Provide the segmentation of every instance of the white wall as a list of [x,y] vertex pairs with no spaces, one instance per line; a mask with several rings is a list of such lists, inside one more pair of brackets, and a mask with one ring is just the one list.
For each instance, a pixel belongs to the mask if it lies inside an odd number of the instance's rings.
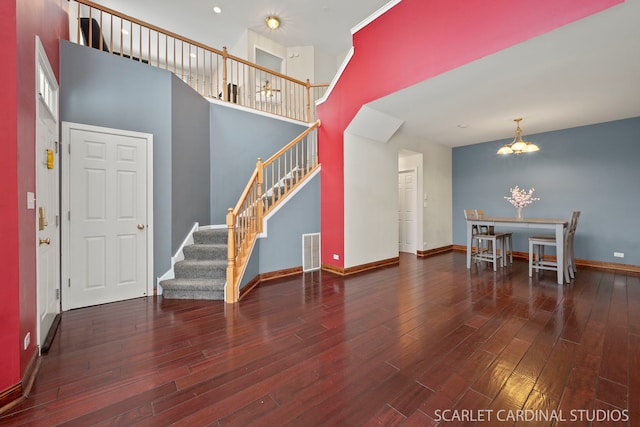
[[398,257],[398,198],[397,194],[398,164],[397,149],[393,145],[374,141],[356,135],[344,134],[344,181],[345,197],[344,217],[345,223],[344,246],[344,269],[383,260]]
[[314,48],[314,74],[312,83],[330,83],[336,74],[338,69],[338,65],[336,57],[319,48]]
[[343,65],[350,51],[349,49],[341,54],[339,54],[336,58],[336,65],[337,69],[340,69]]
[[249,56],[248,47],[248,30],[245,30],[240,38],[234,46],[228,47],[228,52],[233,55],[239,57],[243,59],[248,60],[248,54]]
[[309,79],[311,83],[330,83],[337,72],[336,57],[320,49],[313,46],[299,46],[297,47],[291,47],[287,48],[287,56],[286,61],[287,65],[288,75],[302,81]]
[[[400,132],[393,137],[389,144],[393,145],[399,150],[404,149],[422,153],[422,199],[418,204],[423,206],[423,228],[422,251],[451,245],[453,240],[452,209],[453,200],[452,183],[452,149],[448,147],[426,143],[413,137]],[[426,208],[424,204],[424,198],[426,194]]]
[[424,210],[424,239],[426,243],[424,250],[446,246],[452,244],[452,203],[453,198],[452,183],[452,148],[432,144],[425,146],[424,151],[424,190],[428,197],[427,206]]
[[314,80],[314,46],[299,46],[297,47],[291,47],[287,48],[287,54],[286,63],[288,74],[289,76],[302,81],[306,81],[308,78],[313,84]]

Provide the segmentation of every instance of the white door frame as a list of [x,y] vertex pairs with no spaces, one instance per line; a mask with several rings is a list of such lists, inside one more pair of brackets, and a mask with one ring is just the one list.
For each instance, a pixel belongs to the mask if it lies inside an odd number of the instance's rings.
[[[35,79],[36,115],[35,119],[36,131],[36,139],[34,143],[38,150],[38,139],[40,123],[40,116],[44,109],[44,113],[50,115],[56,128],[55,133],[56,141],[51,141],[57,144],[59,139],[59,86],[40,38],[36,34],[35,39]],[[35,258],[36,262],[36,305],[37,315],[36,336],[38,351],[42,350],[42,346],[49,332],[50,324],[46,331],[42,330],[42,323],[41,314],[43,310],[41,303],[43,288],[42,279],[40,275],[40,244],[36,244]],[[53,239],[54,246],[50,250],[57,252],[56,261],[55,282],[54,286],[59,297],[60,288],[60,235]],[[39,179],[39,169],[43,167],[42,162],[43,154],[37,152],[34,157],[36,178],[36,201],[45,190],[41,187]],[[58,183],[55,194],[49,196],[54,200],[58,200],[60,195],[60,177],[57,175]],[[39,239],[39,220],[38,212],[36,212],[35,231],[36,239]],[[55,174],[60,172],[55,167],[59,159],[54,150],[53,158]],[[62,309],[59,298],[56,305],[56,312],[51,314],[58,315]],[[54,224],[48,224],[49,227],[55,227],[54,233],[59,233],[58,221]],[[55,218],[59,218],[59,207],[57,202],[54,207],[55,211]],[[33,208],[40,204],[39,201]]]
[[412,195],[414,199],[415,205],[415,209],[414,216],[415,214],[414,224],[412,232],[415,240],[413,253],[416,254],[421,246],[421,239],[418,239],[419,235],[418,236],[419,211],[422,206],[418,197],[418,172],[417,168],[407,168],[398,170],[398,176],[408,173],[412,174],[414,178],[414,183]]
[[68,286],[70,278],[70,242],[71,238],[69,226],[70,194],[70,156],[69,152],[70,142],[70,135],[72,130],[79,130],[93,132],[109,133],[145,139],[147,151],[147,230],[146,234],[147,256],[146,262],[147,268],[147,277],[146,282],[147,296],[152,296],[154,292],[154,284],[153,275],[154,269],[153,232],[154,228],[153,219],[153,138],[152,134],[129,131],[62,121],[62,141],[60,145],[62,169],[62,180],[61,184],[62,198],[61,210],[62,224],[61,236],[62,244],[62,287]]
[[254,44],[254,52],[253,50],[254,58],[254,63],[258,64],[257,63],[257,59],[258,51],[259,50],[265,53],[281,60],[280,69],[278,70],[272,70],[278,72],[282,74],[286,74],[286,63],[285,58],[273,52],[268,49],[262,47],[257,44]]

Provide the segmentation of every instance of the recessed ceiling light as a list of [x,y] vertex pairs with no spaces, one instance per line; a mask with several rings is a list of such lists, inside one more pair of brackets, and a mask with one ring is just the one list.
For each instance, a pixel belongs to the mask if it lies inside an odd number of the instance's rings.
[[223,11],[222,10],[219,6],[214,6],[213,8],[213,12],[217,14],[219,14]]
[[468,124],[458,124],[457,126],[458,128],[462,128],[463,129],[468,127]]

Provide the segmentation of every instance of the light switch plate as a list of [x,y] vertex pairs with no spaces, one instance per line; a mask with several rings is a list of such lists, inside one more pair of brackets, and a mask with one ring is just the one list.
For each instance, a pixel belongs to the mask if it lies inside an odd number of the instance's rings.
[[32,192],[27,192],[27,208],[30,209],[35,209],[35,194]]

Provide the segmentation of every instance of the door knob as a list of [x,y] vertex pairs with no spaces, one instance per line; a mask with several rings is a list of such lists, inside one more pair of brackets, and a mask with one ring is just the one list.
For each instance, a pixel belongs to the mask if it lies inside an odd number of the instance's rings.
[[50,238],[45,238],[47,239],[39,239],[39,245],[45,244],[48,245],[50,244]]
[[139,230],[143,230],[145,226],[144,224],[138,224],[137,227]]

